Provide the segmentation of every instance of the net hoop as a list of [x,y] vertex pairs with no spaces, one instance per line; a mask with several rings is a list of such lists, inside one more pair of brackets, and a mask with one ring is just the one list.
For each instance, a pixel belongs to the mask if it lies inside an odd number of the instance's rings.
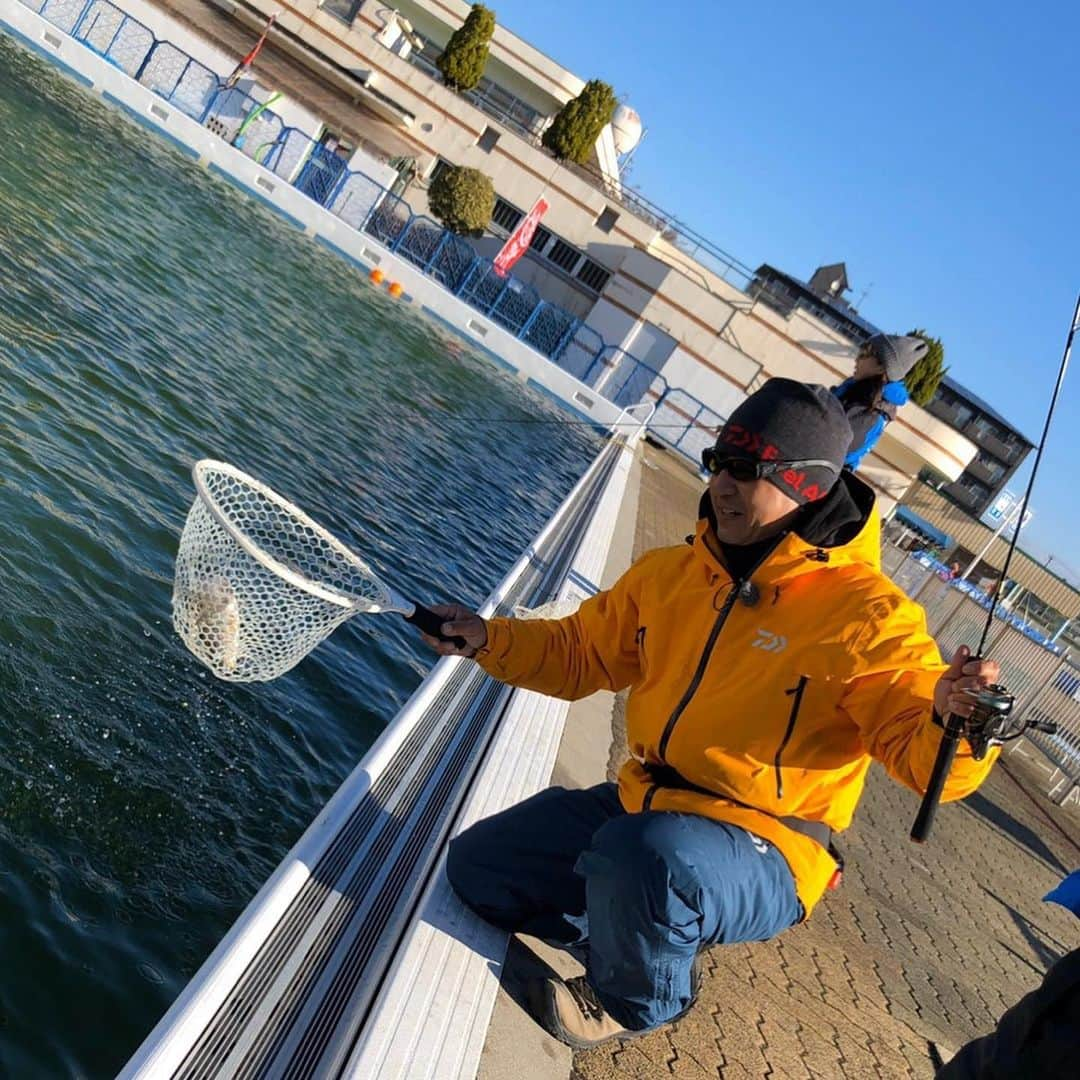
[[[311,529],[330,545],[338,555],[370,577],[377,578],[372,569],[331,533],[290,501],[248,474],[227,463],[212,459],[202,459],[195,464],[192,471],[194,483],[200,499],[214,518],[243,549],[247,554],[277,576],[312,596],[345,609],[360,609],[364,607],[346,594],[315,582],[272,557],[256,544],[221,510],[206,483],[204,473],[214,472],[226,475],[246,486]],[[367,605],[366,611],[387,610]]]

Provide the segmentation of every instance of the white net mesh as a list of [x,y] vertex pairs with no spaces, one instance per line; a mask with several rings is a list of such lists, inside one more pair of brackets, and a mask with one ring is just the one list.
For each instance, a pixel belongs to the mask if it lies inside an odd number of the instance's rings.
[[275,678],[291,668],[350,615],[360,612],[394,609],[389,591],[358,557],[296,507],[241,471],[220,462],[200,461],[194,471],[198,495],[187,517],[176,560],[173,599],[174,626],[189,649],[220,678],[235,681],[261,681]]

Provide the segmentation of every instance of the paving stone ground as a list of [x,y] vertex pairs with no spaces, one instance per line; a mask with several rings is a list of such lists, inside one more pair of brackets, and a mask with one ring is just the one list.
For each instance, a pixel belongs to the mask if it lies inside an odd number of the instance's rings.
[[[574,1080],[610,1078],[730,1078],[933,1077],[932,1043],[945,1057],[972,1037],[990,1030],[1004,1010],[1037,984],[1053,960],[1080,945],[1080,921],[1040,898],[1080,862],[1080,812],[1055,806],[1044,796],[1047,772],[1040,754],[1024,742],[996,768],[981,789],[962,803],[942,806],[930,842],[918,847],[907,837],[919,800],[874,766],[854,824],[839,841],[848,863],[843,886],[825,897],[809,921],[768,943],[716,947],[707,953],[700,998],[688,1015],[662,1032],[574,1056]],[[680,541],[693,527],[702,483],[670,455],[650,447],[645,450],[634,556],[653,547]],[[616,708],[611,769],[622,761],[621,709]]]

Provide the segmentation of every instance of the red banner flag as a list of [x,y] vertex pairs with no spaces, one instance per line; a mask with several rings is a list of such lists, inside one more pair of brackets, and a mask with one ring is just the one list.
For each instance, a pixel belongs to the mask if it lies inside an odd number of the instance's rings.
[[518,225],[500,250],[493,263],[496,273],[500,276],[504,276],[522,256],[529,247],[540,220],[550,206],[544,198],[540,197],[529,212]]

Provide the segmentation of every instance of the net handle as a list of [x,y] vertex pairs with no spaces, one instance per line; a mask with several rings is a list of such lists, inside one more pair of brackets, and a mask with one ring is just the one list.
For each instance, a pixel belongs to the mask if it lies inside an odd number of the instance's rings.
[[255,544],[221,511],[203,479],[203,473],[212,470],[221,472],[253,489],[274,504],[295,517],[329,543],[335,551],[374,580],[390,595],[391,605],[381,609],[368,606],[367,610],[398,610],[394,603],[398,600],[366,563],[327,530],[311,518],[299,508],[264,484],[232,465],[213,459],[200,459],[192,469],[193,480],[199,497],[212,516],[251,557],[294,586],[324,601],[348,609],[365,610],[345,594],[315,582],[291,569],[268,554]]

